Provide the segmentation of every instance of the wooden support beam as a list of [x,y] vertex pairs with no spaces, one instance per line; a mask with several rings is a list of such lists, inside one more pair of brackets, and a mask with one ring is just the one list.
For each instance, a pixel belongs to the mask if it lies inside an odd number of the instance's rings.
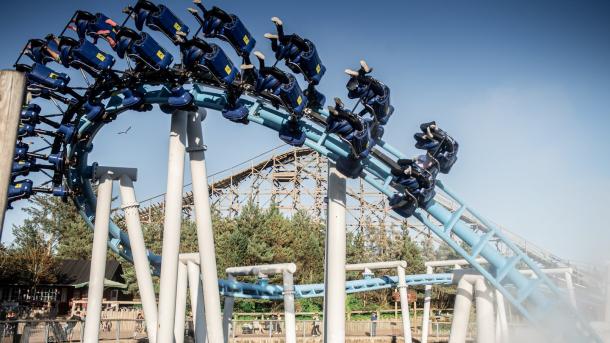
[[21,108],[23,103],[25,92],[25,76],[23,73],[11,70],[0,71],[0,176],[0,241],[2,237],[2,231],[4,220],[4,216],[7,203],[7,196],[14,151]]

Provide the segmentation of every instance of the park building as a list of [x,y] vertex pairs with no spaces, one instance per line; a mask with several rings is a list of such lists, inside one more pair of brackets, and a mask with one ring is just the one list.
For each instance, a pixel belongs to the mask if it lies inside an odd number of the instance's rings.
[[[85,310],[88,291],[90,268],[90,260],[65,259],[57,261],[57,265],[54,271],[56,281],[52,283],[42,283],[34,288],[31,284],[16,278],[7,278],[0,280],[0,312],[3,316],[10,311],[14,311],[21,317],[39,317],[43,318],[59,316],[69,316],[72,312]],[[106,263],[103,298],[108,302],[127,301],[132,300],[132,296],[122,291],[128,288],[122,275],[124,271],[118,261],[109,259]]]

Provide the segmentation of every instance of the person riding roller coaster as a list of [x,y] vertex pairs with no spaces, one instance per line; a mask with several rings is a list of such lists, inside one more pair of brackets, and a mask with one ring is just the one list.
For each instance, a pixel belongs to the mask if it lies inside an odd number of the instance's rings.
[[285,72],[274,66],[268,68],[265,64],[265,56],[257,50],[254,54],[257,58],[259,62],[259,68],[257,69],[252,65],[243,65],[241,69],[251,70],[256,76],[256,80],[253,86],[255,92],[261,96],[269,100],[276,107],[283,106],[290,114],[290,118],[282,126],[279,132],[279,137],[288,144],[295,146],[303,146],[306,136],[299,126],[299,120],[303,117],[303,112],[307,105],[307,99],[304,95],[294,75]]
[[[388,120],[393,111],[393,107],[389,103],[389,88],[377,80],[368,75],[373,70],[364,61],[360,61],[360,68],[357,72],[347,68],[345,72],[351,77],[346,86],[348,90],[348,98],[353,99],[358,98],[356,105],[350,114],[358,117],[362,123],[365,123],[366,129],[359,134],[361,134],[359,144],[352,144],[352,147],[359,145],[361,146],[360,151],[353,149],[349,156],[345,157],[340,157],[337,161],[337,169],[345,175],[351,178],[355,178],[361,175],[363,168],[361,160],[367,157],[376,143],[382,136],[384,131],[383,126]],[[357,107],[361,102],[365,108],[356,114],[353,113]],[[339,110],[335,108],[335,111],[339,112]],[[342,129],[346,129],[345,124]],[[329,127],[327,124],[327,132]]]
[[433,121],[428,123],[424,123],[420,125],[421,133],[416,133],[414,137],[416,141],[416,148],[426,150],[428,157],[435,161],[441,173],[448,174],[457,160],[457,155],[459,147],[458,142],[444,131],[438,127],[436,123]]
[[217,38],[225,41],[232,45],[232,46],[239,56],[243,58],[243,64],[251,64],[249,55],[254,49],[256,42],[254,38],[249,32],[238,16],[231,14],[215,6],[210,9],[204,7],[200,0],[194,0],[193,3],[204,13],[202,18],[195,9],[189,9],[201,26],[201,30],[205,38]]
[[348,90],[348,98],[353,99],[359,99],[365,108],[358,114],[362,116],[370,114],[377,124],[373,129],[373,135],[375,139],[380,139],[383,135],[384,131],[383,127],[389,120],[395,109],[390,104],[390,91],[389,87],[369,75],[373,71],[363,59],[360,63],[361,67],[358,71],[347,69],[344,71],[351,77],[346,86]]
[[181,44],[184,67],[191,72],[191,76],[196,80],[216,83],[226,89],[226,104],[222,111],[222,116],[234,122],[247,124],[249,122],[247,118],[249,113],[246,107],[237,102],[243,91],[240,86],[241,76],[239,69],[235,67],[233,63],[222,49],[217,44],[209,43],[199,38],[195,37]]
[[286,65],[290,68],[292,72],[303,75],[308,84],[308,88],[304,92],[308,99],[309,107],[313,109],[321,109],[325,102],[325,96],[316,90],[314,86],[318,85],[326,71],[326,67],[322,63],[315,46],[312,41],[301,37],[296,34],[285,35],[283,27],[283,22],[277,17],[270,18],[276,27],[277,35],[268,33],[263,36],[271,40],[272,48],[278,61],[285,60]]
[[[167,7],[161,4],[157,5],[147,0],[139,0],[135,6],[126,8],[125,12],[134,19],[136,28],[141,31],[145,25],[153,30],[161,32],[180,48],[183,55],[183,65],[197,78],[215,82],[227,89],[227,103],[223,111],[223,115],[233,121],[247,123],[248,110],[237,102],[243,90],[233,83],[239,76],[239,70],[233,64],[225,53],[218,45],[210,44],[197,37],[186,39],[191,29]],[[203,21],[194,8],[188,10],[201,22]]]
[[352,149],[351,153],[357,160],[368,156],[372,147],[370,130],[369,125],[369,121],[345,109],[343,103],[339,98],[335,98],[335,107],[329,106],[328,109],[330,115],[327,120],[326,133],[335,133],[350,143]]
[[393,210],[406,217],[411,216],[418,207],[427,208],[436,194],[435,189],[435,177],[431,172],[421,167],[418,161],[410,159],[399,159],[397,162],[398,168],[393,168],[391,172],[394,177],[392,182],[404,189],[402,193],[395,194],[390,200],[389,203]]
[[[180,84],[180,80],[169,70],[174,57],[146,32],[138,32],[127,27],[118,25],[115,21],[101,13],[93,14],[83,11],[77,11],[67,27],[77,32],[80,41],[86,41],[85,37],[92,37],[95,44],[101,38],[107,41],[120,58],[128,57],[135,62],[135,68],[125,73],[123,78],[119,80],[114,79],[114,83],[124,86],[119,92],[123,95],[122,106],[133,108],[141,105],[143,100],[141,92],[136,89],[143,79],[153,84],[161,84],[169,80],[172,85],[169,106],[173,108],[185,108],[191,106],[193,98]],[[142,30],[144,23],[152,29],[163,33],[175,43],[182,40],[188,33],[188,27],[181,22],[170,10],[161,5],[157,6],[147,1],[139,1],[134,8],[128,7],[124,11],[135,20],[137,30]],[[167,24],[171,21],[172,25]]]

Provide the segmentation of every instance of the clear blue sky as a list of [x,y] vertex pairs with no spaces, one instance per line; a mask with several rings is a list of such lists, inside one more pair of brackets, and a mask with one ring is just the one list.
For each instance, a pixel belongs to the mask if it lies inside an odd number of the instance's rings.
[[[483,214],[534,242],[564,257],[580,260],[610,259],[610,228],[605,218],[607,196],[610,190],[610,140],[607,133],[610,127],[610,5],[603,1],[366,1],[203,1],[207,5],[219,5],[241,17],[258,41],[257,48],[270,56],[270,48],[262,35],[273,30],[270,16],[279,16],[284,20],[287,32],[297,32],[315,42],[328,70],[320,89],[330,98],[337,96],[346,97],[344,68],[357,66],[358,60],[364,57],[375,70],[375,75],[391,87],[396,112],[387,126],[385,139],[409,155],[415,155],[412,136],[420,123],[434,119],[461,142],[460,159],[451,174],[443,177],[449,185]],[[141,198],[165,191],[168,116],[155,112],[124,115],[101,133],[91,160],[106,164],[140,167],[140,177],[136,187]],[[58,32],[76,8],[104,12],[119,21],[124,17],[119,12],[128,1],[31,1],[6,1],[0,13],[0,28],[3,33],[0,67],[9,68],[26,39]],[[218,113],[211,113],[205,124],[209,171],[217,171],[280,144],[275,134],[254,125],[240,126],[223,120]],[[181,0],[166,3],[188,23],[192,22],[186,10],[190,2]],[[23,215],[17,210],[7,213],[7,224],[19,222]],[[127,135],[117,136],[116,132],[131,125],[134,129]],[[159,38],[168,47],[169,41]]]

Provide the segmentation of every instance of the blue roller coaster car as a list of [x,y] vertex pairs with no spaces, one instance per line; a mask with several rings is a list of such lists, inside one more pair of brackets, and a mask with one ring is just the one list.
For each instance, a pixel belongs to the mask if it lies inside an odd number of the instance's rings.
[[26,76],[29,82],[34,86],[47,88],[51,90],[57,91],[62,93],[66,92],[68,83],[71,81],[68,74],[56,72],[50,68],[40,63],[35,62],[30,66],[20,64],[16,66],[17,70],[26,72]]
[[255,54],[259,61],[260,67],[256,72],[256,79],[254,87],[256,92],[262,96],[268,98],[276,106],[283,105],[291,114],[291,119],[282,125],[279,133],[279,137],[288,144],[295,146],[303,146],[306,136],[299,126],[298,122],[302,116],[303,112],[307,105],[307,99],[304,95],[294,75],[285,72],[276,67],[266,67],[264,62],[265,58],[263,54],[257,51]]
[[142,31],[144,24],[145,24],[153,30],[162,32],[164,34],[175,44],[182,43],[189,32],[189,27],[180,19],[167,7],[162,4],[158,5],[146,0],[139,0],[133,9],[136,28]]
[[17,161],[13,161],[11,171],[11,176],[21,175],[22,176],[28,175],[35,163],[35,159],[33,158],[25,158],[27,159],[22,159]]
[[223,50],[217,44],[210,44],[198,38],[194,38],[186,42],[182,46],[183,58],[183,62],[186,67],[190,69],[195,69],[200,68],[205,71],[209,71],[216,81],[225,85],[232,84],[239,75],[239,71]]
[[70,28],[76,32],[80,40],[84,40],[88,36],[93,38],[93,43],[96,43],[99,38],[105,39],[114,50],[116,43],[116,35],[118,31],[118,25],[112,19],[101,13],[92,14],[88,12],[79,10],[74,14]]
[[26,143],[19,141],[17,141],[15,147],[14,156],[14,160],[18,160],[25,159],[29,150],[29,145]]
[[50,56],[47,50],[47,41],[40,39],[30,39],[26,45],[24,50],[24,54],[32,59],[33,62],[39,63],[44,65],[48,63],[56,60],[55,58]]
[[348,90],[348,97],[351,99],[360,99],[365,108],[359,115],[369,113],[374,117],[376,121],[382,125],[386,125],[394,110],[390,103],[390,88],[378,80],[368,75],[373,70],[363,61],[361,61],[361,67],[358,71],[346,70],[347,74],[351,76],[346,86]]
[[41,107],[39,105],[32,103],[30,103],[22,108],[20,115],[20,118],[22,122],[32,124],[36,124],[40,122],[40,120],[39,116],[41,111]]
[[61,37],[59,40],[60,59],[62,64],[66,67],[73,67],[77,69],[81,68],[95,77],[101,73],[109,70],[114,66],[115,60],[113,56],[100,50],[96,45],[84,39],[78,41],[68,37]]
[[24,123],[23,122],[19,124],[18,128],[18,132],[17,134],[18,138],[22,138],[35,136],[36,134],[35,130],[36,128],[34,124]]
[[399,159],[397,162],[399,168],[393,168],[392,173],[394,177],[393,181],[397,184],[402,186],[407,192],[415,197],[420,207],[425,208],[430,204],[436,193],[435,190],[435,179],[433,173],[421,167],[415,160],[409,159]]
[[337,134],[349,142],[352,148],[351,157],[357,160],[365,158],[369,155],[371,150],[375,143],[371,136],[369,121],[345,109],[340,99],[335,97],[335,107],[329,106],[328,109],[330,114],[327,120],[326,132]]
[[414,137],[416,141],[416,148],[426,150],[429,156],[437,161],[441,173],[448,174],[457,160],[457,155],[459,148],[458,142],[444,131],[438,127],[436,123],[433,121],[428,123],[424,123],[420,125],[421,133],[416,133]]
[[28,197],[33,194],[33,184],[32,180],[26,179],[18,181],[14,181],[9,184],[8,194],[9,204],[14,198],[15,200],[23,198]]
[[308,82],[317,85],[325,73],[326,69],[321,60],[314,44],[310,40],[303,38],[296,34],[285,35],[282,22],[278,17],[273,17],[272,20],[276,26],[278,35],[266,34],[265,37],[271,40],[272,45],[272,49],[275,53],[276,60],[286,60],[286,64],[294,73],[302,73]]
[[389,200],[389,204],[392,209],[397,213],[405,218],[412,216],[415,211],[416,211],[418,207],[418,203],[415,197],[408,193],[402,193],[398,194],[394,194]]
[[254,50],[256,41],[239,18],[235,14],[230,14],[215,6],[209,10],[204,7],[199,0],[193,1],[198,8],[202,10],[203,14],[203,18],[201,18],[195,9],[188,9],[198,21],[202,29],[203,35],[208,38],[218,38],[230,43],[237,53],[249,63],[248,55]]
[[115,50],[121,59],[126,55],[136,61],[139,66],[146,66],[156,71],[169,68],[173,60],[173,56],[157,43],[151,36],[144,32],[140,33],[128,28],[122,27],[117,34],[117,42]]

